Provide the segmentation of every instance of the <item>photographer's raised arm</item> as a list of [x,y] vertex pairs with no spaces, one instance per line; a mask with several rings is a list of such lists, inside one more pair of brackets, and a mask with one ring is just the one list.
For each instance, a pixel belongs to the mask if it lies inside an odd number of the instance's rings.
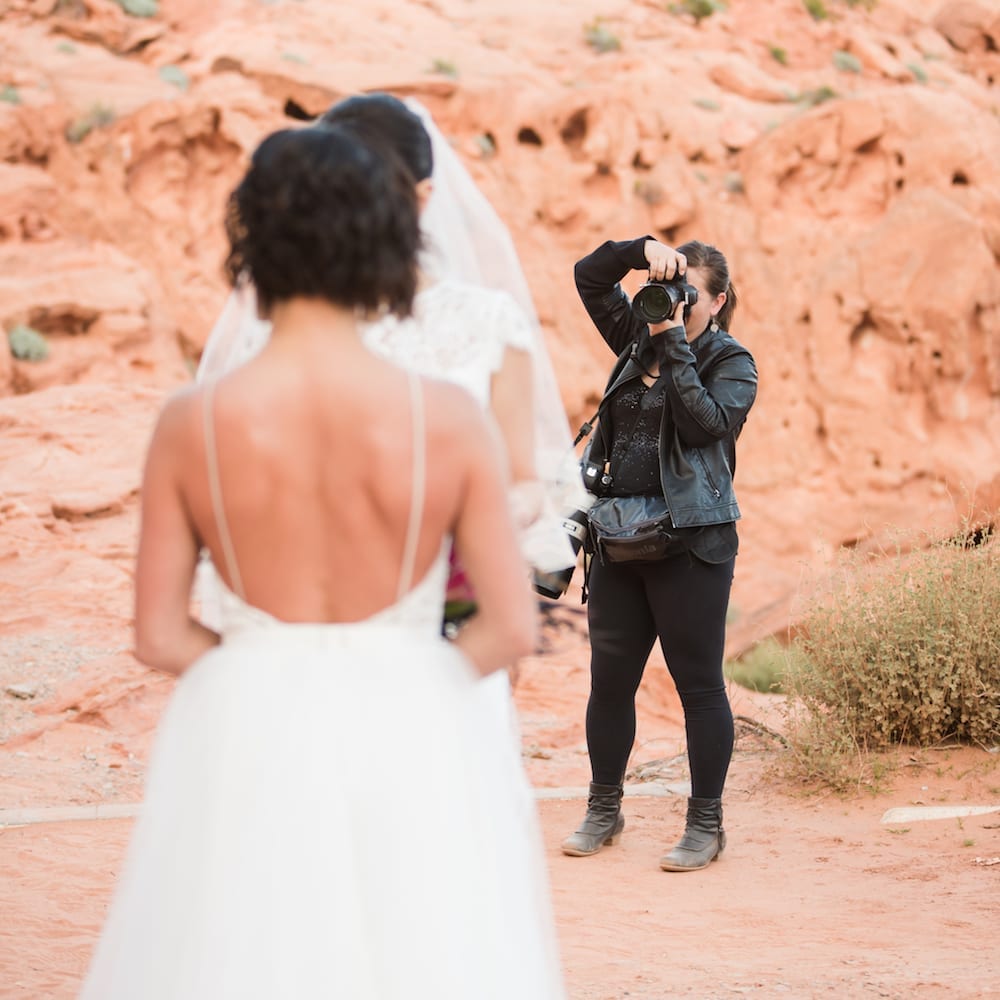
[[695,355],[686,337],[684,327],[677,325],[655,333],[651,339],[660,363],[660,370],[668,374],[665,385],[674,425],[683,444],[690,447],[701,447],[726,437],[741,427],[754,401],[757,387],[757,371],[752,356],[744,349],[732,342],[704,367],[704,378],[698,374]]
[[584,306],[601,335],[615,354],[620,354],[646,331],[646,324],[633,313],[630,302],[620,284],[621,279],[632,270],[645,270],[649,265],[644,251],[645,243],[652,241],[651,237],[645,236],[639,239],[618,242],[608,241],[577,262],[573,271],[577,289]]

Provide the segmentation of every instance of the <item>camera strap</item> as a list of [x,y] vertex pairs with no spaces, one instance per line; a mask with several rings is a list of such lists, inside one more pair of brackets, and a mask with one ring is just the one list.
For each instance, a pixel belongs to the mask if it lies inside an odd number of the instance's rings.
[[586,438],[593,432],[594,426],[602,414],[611,395],[626,381],[634,374],[628,370],[628,361],[634,361],[639,368],[645,371],[637,359],[638,347],[638,342],[633,342],[620,354],[613,371],[613,376],[594,414],[582,424],[574,440],[574,447]]

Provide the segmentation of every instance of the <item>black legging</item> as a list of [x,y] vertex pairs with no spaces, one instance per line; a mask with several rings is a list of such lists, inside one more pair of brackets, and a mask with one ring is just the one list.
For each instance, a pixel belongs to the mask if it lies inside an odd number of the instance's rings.
[[687,553],[656,562],[604,564],[595,556],[589,580],[588,618],[592,651],[591,666],[592,685],[585,725],[594,781],[611,786],[621,783],[636,734],[635,698],[653,642],[657,637],[683,706],[693,797],[721,798],[733,746],[733,719],[723,676],[725,623],[736,557],[720,564],[708,564]]

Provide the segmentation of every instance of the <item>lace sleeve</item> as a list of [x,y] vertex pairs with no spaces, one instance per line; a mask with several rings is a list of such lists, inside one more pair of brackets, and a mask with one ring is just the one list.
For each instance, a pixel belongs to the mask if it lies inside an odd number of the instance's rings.
[[500,355],[502,356],[502,349],[508,347],[531,352],[534,346],[534,338],[529,319],[522,309],[508,293],[500,291],[491,292],[494,301],[489,320],[491,338],[501,345]]

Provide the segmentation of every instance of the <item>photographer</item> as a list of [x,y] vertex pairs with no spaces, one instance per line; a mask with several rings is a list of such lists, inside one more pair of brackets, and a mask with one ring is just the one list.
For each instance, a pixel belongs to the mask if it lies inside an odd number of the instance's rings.
[[[667,504],[672,549],[663,557],[630,561],[603,560],[600,550],[591,557],[588,612],[591,647],[591,691],[585,720],[592,775],[586,816],[579,829],[562,843],[563,853],[587,857],[617,838],[624,826],[621,805],[624,774],[635,737],[635,698],[654,639],[658,638],[683,706],[692,789],[683,838],[659,863],[664,871],[704,869],[724,849],[721,797],[733,746],[733,721],[722,672],[726,616],[738,544],[735,522],[740,516],[734,491],[735,443],[756,395],[757,374],[752,355],[727,333],[737,301],[725,257],[717,248],[693,241],[673,249],[649,237],[623,242],[607,242],[576,264],[575,279],[581,299],[597,329],[620,359],[613,372],[589,459],[602,472],[596,492],[603,497],[653,497]],[[650,281],[690,285],[663,323],[646,323],[618,284],[629,271],[648,269]]]

